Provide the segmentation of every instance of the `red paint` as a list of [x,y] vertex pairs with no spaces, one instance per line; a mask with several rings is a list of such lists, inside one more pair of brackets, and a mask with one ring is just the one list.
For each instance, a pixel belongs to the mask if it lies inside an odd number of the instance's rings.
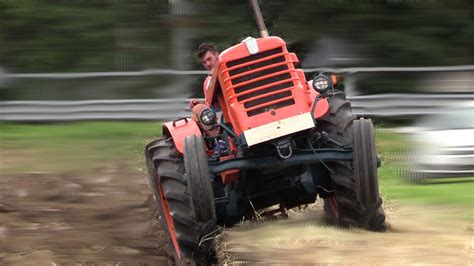
[[[220,173],[220,176],[222,181],[224,185],[229,184],[237,180],[239,180],[238,179],[240,175],[240,170],[236,169],[230,169],[232,170],[227,170]],[[224,156],[219,159],[219,161],[223,161],[234,158],[236,157],[232,154],[230,155]]]
[[175,232],[173,219],[171,216],[170,210],[167,199],[164,195],[163,189],[161,183],[159,179],[158,186],[158,190],[160,194],[161,199],[160,201],[162,205],[163,213],[164,217],[163,217],[166,221],[167,226],[168,228],[168,232],[170,236],[173,247],[177,254],[178,258],[182,259],[181,258],[181,252],[178,241],[176,237],[176,232]]
[[[327,99],[325,98],[318,100],[318,102],[315,111],[313,115],[314,116],[318,119],[323,117],[329,113],[329,104]],[[319,93],[312,89],[310,90],[309,91],[310,97],[308,98],[312,101],[310,101],[311,106]],[[312,80],[311,80],[307,82],[309,88],[311,88]]]
[[221,179],[224,185],[232,183],[238,180],[238,179],[240,175],[240,170],[234,169],[236,170],[227,170],[223,172],[220,173]]
[[172,137],[174,143],[177,150],[182,154],[184,150],[184,141],[187,136],[195,135],[201,137],[202,135],[198,125],[195,121],[190,118],[185,119],[174,122],[166,122],[163,126],[163,134]]
[[[204,90],[206,101],[208,103],[213,103],[217,96],[220,107],[225,106],[223,109],[226,121],[230,121],[236,134],[240,135],[243,131],[311,111],[312,104],[317,94],[307,83],[303,71],[294,67],[294,63],[298,62],[296,55],[288,52],[285,42],[279,37],[258,38],[259,53],[278,48],[281,48],[281,52],[240,64],[228,67],[226,63],[246,57],[251,56],[245,43],[238,44],[222,52],[219,58],[219,63],[212,73],[212,78],[208,78],[205,83]],[[283,66],[287,66],[287,69],[265,75],[238,83],[232,82],[240,77],[259,72],[272,68]],[[277,62],[241,73],[230,75],[231,71],[280,57],[284,57],[284,62]],[[288,75],[285,79],[277,81],[273,81],[269,84],[259,86],[239,92],[239,88],[254,82],[268,79],[281,74]],[[320,118],[327,114],[329,110],[328,101],[324,99],[319,101],[314,114],[316,118]],[[262,103],[252,106],[244,106],[249,102],[284,92],[291,92],[291,95],[272,100],[266,100]],[[280,89],[270,92],[264,92],[265,89],[288,82],[292,82],[292,86]],[[291,100],[295,102],[291,105],[274,109],[269,106],[283,102],[286,100]],[[260,114],[252,115],[247,113],[255,110],[269,108],[272,112],[266,111]],[[258,91],[262,94],[250,97],[247,99],[238,98]]]

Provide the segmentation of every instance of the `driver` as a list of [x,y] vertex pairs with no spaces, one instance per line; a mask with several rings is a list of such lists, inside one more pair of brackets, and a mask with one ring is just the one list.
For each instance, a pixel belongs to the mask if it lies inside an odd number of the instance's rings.
[[[199,59],[203,66],[205,68],[210,72],[204,82],[204,88],[207,87],[207,83],[209,83],[211,79],[211,74],[213,69],[217,66],[219,59],[219,53],[216,48],[214,44],[210,43],[203,43],[199,45],[198,50],[196,55]],[[198,117],[205,108],[208,108],[208,105],[196,99],[192,99],[189,104],[193,114],[193,118],[195,121],[199,121]],[[198,123],[205,132],[209,135],[213,135],[217,133],[217,129],[212,130],[209,126],[202,125],[201,123]]]
[[[210,82],[210,77],[213,69],[216,67],[219,60],[219,53],[213,43],[203,43],[199,45],[198,50],[196,55],[202,64],[204,68],[206,68],[209,72],[208,76],[205,81],[204,83],[204,87],[206,87],[207,83]],[[189,105],[191,109],[200,102],[196,99],[192,99]]]

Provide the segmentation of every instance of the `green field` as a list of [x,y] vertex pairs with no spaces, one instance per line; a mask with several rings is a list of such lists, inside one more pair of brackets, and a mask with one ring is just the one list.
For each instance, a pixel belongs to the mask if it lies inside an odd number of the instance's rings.
[[425,181],[420,184],[416,184],[412,183],[401,173],[403,169],[404,159],[410,146],[417,144],[409,142],[403,135],[393,133],[386,129],[377,129],[377,149],[382,157],[382,166],[378,171],[381,193],[385,199],[406,202],[412,202],[442,205],[449,205],[466,209],[466,215],[470,220],[474,221],[474,178],[439,178]]
[[113,161],[122,161],[130,167],[135,168],[143,166],[143,149],[147,142],[161,134],[161,127],[160,123],[140,122],[82,122],[80,123],[30,124],[0,123],[0,174],[28,172],[51,172],[55,173],[68,172],[85,172],[89,173]]
[[[152,139],[157,137],[161,132],[161,124],[148,122],[83,122],[79,123],[45,124],[32,124],[0,123],[0,175],[4,175],[34,172],[61,173],[90,173],[102,167],[108,163],[120,161],[133,170],[144,168],[143,147]],[[391,201],[410,202],[447,205],[464,209],[466,215],[469,219],[474,220],[474,182],[473,178],[461,179],[439,179],[422,184],[412,184],[399,174],[402,169],[404,153],[412,144],[408,142],[404,136],[393,133],[384,128],[377,128],[377,148],[382,157],[382,166],[379,170],[379,176],[381,191],[385,200]]]

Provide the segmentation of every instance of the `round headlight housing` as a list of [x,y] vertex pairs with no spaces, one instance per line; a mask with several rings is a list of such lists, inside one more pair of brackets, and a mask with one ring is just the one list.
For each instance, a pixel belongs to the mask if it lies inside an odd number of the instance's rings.
[[200,121],[205,125],[206,125],[210,126],[215,124],[216,122],[216,115],[214,111],[210,108],[206,108],[201,112],[200,117]]
[[315,90],[320,93],[324,93],[325,92],[329,89],[332,88],[332,82],[330,78],[324,75],[320,74],[313,78],[313,82],[312,85]]

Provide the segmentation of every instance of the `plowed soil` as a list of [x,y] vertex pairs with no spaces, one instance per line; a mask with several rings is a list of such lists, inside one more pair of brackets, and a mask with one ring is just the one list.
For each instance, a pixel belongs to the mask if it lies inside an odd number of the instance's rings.
[[[33,172],[21,174],[5,174],[0,177],[0,265],[59,265],[63,264],[88,265],[163,265],[172,264],[165,251],[165,239],[157,215],[151,210],[152,199],[144,170],[127,167],[119,163],[109,163],[102,168],[89,174]],[[358,229],[345,229],[326,224],[320,203],[314,204],[303,210],[290,211],[287,219],[264,219],[257,221],[249,221],[230,229],[223,229],[224,233],[218,238],[219,264],[247,263],[282,264],[309,264],[396,265],[472,265],[474,257],[473,225],[463,216],[463,210],[441,206],[404,204],[384,202],[390,228],[386,233],[376,233]]]
[[164,250],[165,238],[158,219],[149,207],[152,200],[143,170],[133,172],[118,164],[112,164],[95,173],[88,175],[36,173],[8,175],[0,177],[0,265],[59,265],[64,263],[78,265],[128,264],[155,265],[171,264]]

